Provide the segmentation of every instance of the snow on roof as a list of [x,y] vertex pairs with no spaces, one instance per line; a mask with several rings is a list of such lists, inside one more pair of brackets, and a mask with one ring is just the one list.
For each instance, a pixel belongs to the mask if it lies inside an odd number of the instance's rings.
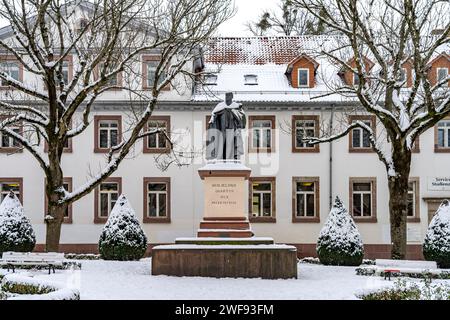
[[[222,101],[226,92],[233,92],[235,101],[242,102],[261,102],[265,101],[288,102],[302,102],[323,101],[327,102],[340,101],[356,101],[337,95],[331,95],[315,100],[311,100],[330,92],[325,84],[335,81],[341,81],[337,73],[337,69],[326,57],[318,55],[320,51],[335,42],[336,37],[326,36],[293,36],[289,37],[253,37],[231,38],[212,38],[205,54],[205,72],[217,74],[217,82],[213,84],[206,84],[197,86],[192,101]],[[315,62],[319,64],[314,88],[293,88],[286,73],[289,64],[302,55],[310,57]],[[248,75],[257,75],[257,85],[246,83],[244,77]]]
[[268,64],[287,65],[302,53],[307,53],[313,50],[316,50],[333,38],[329,36],[295,36],[273,37],[234,37],[212,38],[209,42],[208,50],[205,54],[205,63],[219,64],[223,63],[230,64],[254,64],[259,65]]

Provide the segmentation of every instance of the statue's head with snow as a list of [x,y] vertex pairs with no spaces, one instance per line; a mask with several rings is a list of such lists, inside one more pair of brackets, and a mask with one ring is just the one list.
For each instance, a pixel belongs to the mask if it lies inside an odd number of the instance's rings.
[[207,160],[239,160],[239,157],[244,154],[242,135],[241,134],[241,129],[245,129],[246,125],[246,116],[241,104],[233,101],[233,93],[228,91],[225,95],[225,101],[218,103],[212,112],[208,126],[207,141]]

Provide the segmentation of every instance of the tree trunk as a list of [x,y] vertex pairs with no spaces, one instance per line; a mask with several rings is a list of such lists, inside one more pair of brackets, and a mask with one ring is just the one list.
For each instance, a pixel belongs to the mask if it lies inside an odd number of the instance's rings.
[[59,252],[59,246],[61,230],[62,223],[64,218],[64,214],[66,210],[66,206],[62,205],[56,206],[49,205],[47,214],[53,218],[47,219],[46,220],[47,227],[46,232],[46,252]]
[[409,150],[405,152],[394,152],[393,158],[395,170],[397,174],[396,176],[388,176],[389,198],[390,223],[391,239],[392,246],[391,253],[391,259],[406,259],[407,239],[407,228],[408,194],[409,177],[411,161],[411,154]]

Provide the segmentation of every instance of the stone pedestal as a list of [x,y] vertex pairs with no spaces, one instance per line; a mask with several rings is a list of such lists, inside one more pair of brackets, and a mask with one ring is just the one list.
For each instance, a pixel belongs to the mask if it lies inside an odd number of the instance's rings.
[[253,236],[248,219],[247,206],[247,181],[251,173],[250,169],[238,162],[231,161],[221,162],[210,163],[198,170],[199,174],[204,183],[204,212],[198,233],[199,237],[245,238]]

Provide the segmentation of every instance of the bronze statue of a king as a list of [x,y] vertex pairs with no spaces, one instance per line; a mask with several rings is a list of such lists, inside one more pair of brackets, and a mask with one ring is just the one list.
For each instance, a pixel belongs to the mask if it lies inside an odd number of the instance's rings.
[[246,117],[242,105],[233,101],[233,93],[228,91],[225,95],[225,101],[218,103],[212,112],[207,131],[207,147],[206,158],[209,160],[239,160],[240,156],[244,154],[243,142],[241,130],[246,128]]

